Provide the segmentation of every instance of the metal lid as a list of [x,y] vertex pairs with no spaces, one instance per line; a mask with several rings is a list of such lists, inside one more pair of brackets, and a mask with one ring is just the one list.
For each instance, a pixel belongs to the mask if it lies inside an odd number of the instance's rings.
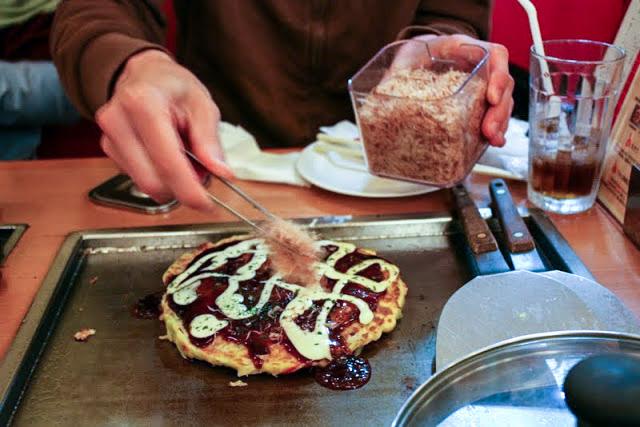
[[640,336],[607,332],[585,331],[572,331],[547,334],[530,335],[498,344],[479,351],[450,365],[420,386],[403,406],[394,421],[393,426],[493,426],[576,426],[576,418],[567,407],[563,387],[567,374],[574,365],[591,356],[618,354],[640,357]]

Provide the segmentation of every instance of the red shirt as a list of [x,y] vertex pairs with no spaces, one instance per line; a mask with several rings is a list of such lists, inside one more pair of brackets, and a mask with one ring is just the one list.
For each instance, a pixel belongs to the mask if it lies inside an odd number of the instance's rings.
[[[567,38],[577,38],[608,42],[612,42],[616,35],[627,8],[631,0],[532,0],[537,10],[543,40]],[[510,54],[510,62],[528,71],[529,65],[529,51],[532,41],[527,16],[517,0],[494,0],[494,7],[492,21],[491,41],[505,45],[508,49]]]

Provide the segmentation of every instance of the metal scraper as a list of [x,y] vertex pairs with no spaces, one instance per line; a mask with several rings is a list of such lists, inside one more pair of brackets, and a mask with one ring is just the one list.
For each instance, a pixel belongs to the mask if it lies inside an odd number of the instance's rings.
[[607,326],[610,331],[635,334],[640,334],[640,321],[636,315],[613,293],[603,286],[594,281],[578,275],[568,273],[561,271],[556,270],[540,273],[544,276],[556,280],[576,293],[598,318],[607,319]]
[[443,309],[437,326],[436,347],[436,369],[440,370],[455,361],[471,353],[505,340],[525,335],[557,331],[580,330],[597,330],[639,333],[640,324],[635,316],[607,289],[593,282],[564,273],[553,272],[540,274],[526,271],[515,271],[502,274],[476,277],[461,288],[450,298]]
[[547,332],[574,330],[598,330],[640,333],[640,322],[617,297],[601,285],[582,277],[557,271],[540,273],[525,271],[544,269],[544,264],[526,227],[515,207],[504,181],[495,179],[490,185],[495,213],[499,218],[505,235],[511,235],[512,239],[506,243],[504,250],[511,267],[522,268],[511,272],[489,230],[463,186],[454,187],[453,192],[457,206],[458,215],[463,225],[469,248],[465,249],[472,254],[472,271],[478,276],[459,289],[447,302],[438,321],[436,341],[436,369],[438,370],[471,353],[505,340],[525,335]]

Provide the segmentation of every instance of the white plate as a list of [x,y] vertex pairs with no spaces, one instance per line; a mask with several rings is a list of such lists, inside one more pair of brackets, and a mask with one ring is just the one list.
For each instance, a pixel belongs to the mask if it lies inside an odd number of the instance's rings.
[[334,152],[329,155],[317,152],[314,149],[316,142],[309,145],[302,151],[297,163],[297,170],[304,179],[316,186],[326,190],[342,194],[361,197],[380,198],[403,197],[423,194],[435,191],[440,188],[378,177],[367,172],[365,166],[358,161]]

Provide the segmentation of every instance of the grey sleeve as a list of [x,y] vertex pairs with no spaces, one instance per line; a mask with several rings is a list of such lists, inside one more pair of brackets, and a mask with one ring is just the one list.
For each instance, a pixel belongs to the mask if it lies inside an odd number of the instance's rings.
[[17,126],[40,126],[44,125],[70,123],[79,119],[79,115],[68,99],[63,89],[55,67],[52,62],[44,61],[30,61],[12,62],[0,61],[0,126],[6,127]]

